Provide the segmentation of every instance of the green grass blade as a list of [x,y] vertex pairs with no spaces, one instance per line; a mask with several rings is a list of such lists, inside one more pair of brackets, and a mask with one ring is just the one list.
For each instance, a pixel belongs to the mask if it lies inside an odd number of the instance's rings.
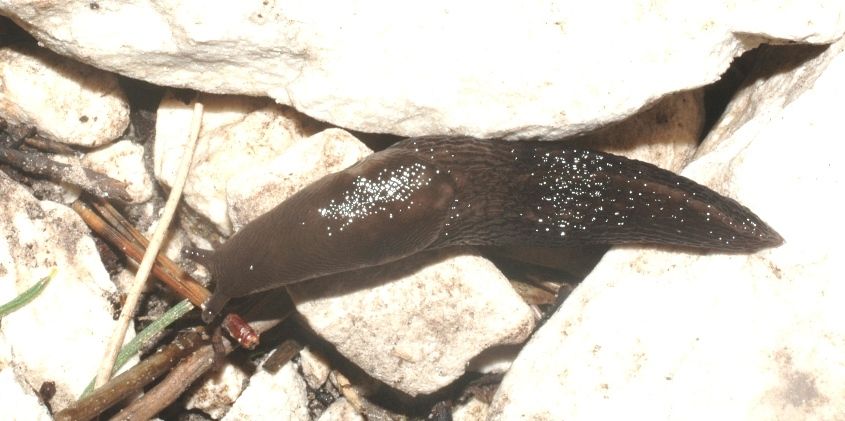
[[44,289],[49,282],[55,275],[57,273],[57,269],[53,268],[49,274],[40,280],[31,287],[7,303],[0,305],[0,318],[2,318],[21,308],[36,298]]
[[[195,307],[190,301],[186,299],[173,306],[158,319],[149,325],[125,345],[121,349],[117,356],[113,371],[116,372],[130,359],[154,337],[174,322],[179,319]],[[94,380],[93,378],[79,398],[83,398],[93,391]]]

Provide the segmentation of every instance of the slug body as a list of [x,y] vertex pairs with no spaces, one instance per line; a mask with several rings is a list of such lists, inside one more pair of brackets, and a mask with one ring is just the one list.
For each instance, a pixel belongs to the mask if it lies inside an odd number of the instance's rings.
[[592,150],[568,147],[563,142],[512,142],[457,138],[409,138],[370,156],[347,169],[321,178],[244,227],[204,261],[217,285],[214,294],[205,307],[204,319],[213,318],[229,299],[327,275],[391,262],[427,249],[458,245],[517,245],[570,246],[587,243],[596,244],[644,243],[741,252],[750,252],[782,243],[782,238],[744,206],[690,180],[650,164]]

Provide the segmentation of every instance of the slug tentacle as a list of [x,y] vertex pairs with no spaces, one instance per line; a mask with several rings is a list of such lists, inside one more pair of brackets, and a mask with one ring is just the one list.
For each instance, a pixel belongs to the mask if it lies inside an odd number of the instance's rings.
[[213,250],[211,250],[195,247],[187,246],[181,249],[182,257],[187,258],[208,268],[211,264],[213,260]]
[[207,265],[217,286],[205,308],[204,319],[209,320],[232,298],[314,278],[392,262],[423,250],[456,245],[514,245],[569,246],[581,244],[645,243],[742,252],[750,252],[782,243],[782,238],[748,209],[734,201],[688,179],[646,163],[595,151],[570,147],[564,142],[511,142],[458,138],[427,137],[407,139],[372,155],[349,168],[316,181],[244,227],[209,257]]

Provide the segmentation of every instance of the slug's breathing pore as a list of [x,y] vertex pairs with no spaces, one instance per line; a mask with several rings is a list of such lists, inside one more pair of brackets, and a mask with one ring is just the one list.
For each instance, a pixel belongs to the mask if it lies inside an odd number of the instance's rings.
[[458,245],[506,245],[561,246],[635,243],[669,245],[738,252],[751,252],[783,243],[781,237],[749,210],[733,200],[681,176],[643,162],[601,152],[567,146],[566,142],[512,142],[457,138],[427,137],[406,139],[342,171],[321,178],[245,226],[217,250],[202,259],[217,286],[205,308],[204,319],[210,322],[229,299],[323,276],[392,262],[423,250]]

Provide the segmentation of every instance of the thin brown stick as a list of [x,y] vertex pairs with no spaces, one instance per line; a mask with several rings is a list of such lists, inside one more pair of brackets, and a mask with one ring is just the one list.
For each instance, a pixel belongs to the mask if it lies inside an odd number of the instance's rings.
[[87,168],[78,165],[61,163],[53,160],[47,155],[39,152],[29,151],[22,151],[10,148],[0,147],[0,160],[26,172],[43,176],[54,180],[68,183],[76,186],[98,197],[107,198],[116,198],[127,202],[132,200],[131,196],[126,192],[126,183],[114,179],[108,176]]
[[145,394],[143,398],[137,400],[122,410],[110,420],[149,420],[156,414],[176,400],[188,387],[210,368],[212,367],[215,359],[215,353],[211,345],[207,345],[200,348],[181,362],[178,366],[171,371],[165,379]]
[[133,241],[143,249],[147,249],[148,241],[139,231],[105,200],[97,200],[95,199],[88,202],[94,209],[110,226],[116,230],[129,241]]
[[[94,205],[101,213],[95,212],[84,203],[78,200],[70,205],[83,219],[90,228],[108,242],[123,251],[129,258],[137,263],[141,260],[148,242],[144,236],[136,229],[115,209],[105,201],[96,202]],[[194,306],[199,307],[208,299],[211,293],[165,255],[159,254],[152,269],[153,275],[174,290],[178,295],[191,301]],[[259,343],[259,336],[236,314],[230,313],[223,320],[222,327],[246,349],[253,349]]]
[[201,335],[195,332],[185,332],[177,337],[173,342],[141,362],[130,370],[115,377],[103,387],[97,389],[87,396],[81,399],[54,415],[56,421],[87,420],[95,417],[116,403],[130,396],[168,371],[175,363],[208,342],[202,339]]
[[[104,385],[66,409],[70,415],[66,419],[89,419],[100,414],[114,403],[123,399],[131,392],[142,388],[156,379],[165,371],[179,363],[178,359],[187,354],[162,354],[167,357],[158,361],[161,351],[148,358],[157,358],[152,363],[145,360],[114,378]],[[267,293],[252,302],[246,316],[254,320],[249,326],[259,333],[270,329],[286,318],[293,310],[293,306],[284,290],[276,293]],[[185,343],[183,339],[177,338],[176,342],[164,348],[173,346],[179,349],[186,348],[190,351],[207,344],[211,347],[208,340],[204,339],[195,346]],[[175,388],[170,388],[165,396],[174,396],[162,398],[166,401],[172,402],[191,384],[182,379],[183,389]],[[222,338],[223,353],[218,356],[226,355],[234,349],[234,345],[227,338]],[[159,402],[159,395],[154,395],[146,399]],[[214,366],[215,361],[209,361],[205,371]],[[132,388],[121,386],[123,384],[131,384]],[[152,364],[155,369],[149,368],[147,364]],[[148,374],[152,371],[156,372],[155,376]],[[88,212],[94,213],[89,208]],[[160,403],[154,405],[160,407]]]
[[[217,354],[211,344],[205,345],[198,349],[190,356],[185,359],[157,385],[143,396],[129,405],[110,420],[132,421],[137,420],[148,420],[175,401],[185,390],[203,374],[215,366],[217,359],[232,352],[236,347],[230,340],[223,338],[223,345],[222,354]],[[276,319],[251,323],[252,328],[258,332],[265,332],[279,323],[284,319]]]
[[[207,300],[210,295],[210,291],[194,280],[180,269],[177,265],[164,255],[159,255],[152,271],[154,275],[181,296],[189,300],[198,307]],[[70,205],[82,218],[90,228],[102,238],[124,252],[132,261],[141,262],[145,249],[107,223],[102,217],[80,200],[77,200]],[[118,219],[123,220],[122,216]]]
[[66,144],[46,139],[36,134],[23,138],[23,143],[33,148],[43,151],[65,155],[78,155],[79,152]]
[[[208,298],[210,294],[208,290],[198,283],[179,266],[163,254],[159,254],[156,259],[156,263],[169,273],[177,286],[167,285],[179,291],[183,289],[188,290],[189,295],[179,294],[192,301],[195,306],[200,307]],[[112,226],[116,227],[127,237],[134,240],[140,250],[145,250],[148,245],[148,240],[109,203],[101,200],[94,203],[93,205],[100,213],[105,218],[111,222]],[[201,302],[194,301],[194,297]]]
[[117,325],[112,335],[98,373],[95,385],[99,386],[105,384],[111,376],[115,359],[123,342],[131,320],[136,311],[139,300],[147,279],[155,263],[158,251],[165,238],[172,217],[181,198],[181,194],[192,162],[194,149],[198,138],[203,112],[203,104],[198,102],[194,104],[194,112],[192,118],[190,135],[176,178],[162,214],[152,238],[137,270],[135,280],[122,309]]
[[287,339],[277,346],[271,355],[266,359],[262,365],[262,368],[267,371],[275,374],[297,354],[302,350],[303,346],[294,339]]

